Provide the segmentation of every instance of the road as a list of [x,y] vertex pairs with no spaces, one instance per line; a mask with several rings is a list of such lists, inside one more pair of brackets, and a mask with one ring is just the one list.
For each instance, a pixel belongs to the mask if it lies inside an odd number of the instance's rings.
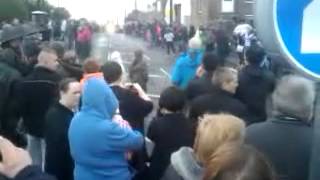
[[157,47],[153,48],[148,48],[147,43],[140,39],[122,34],[110,34],[100,33],[94,35],[92,47],[92,55],[99,58],[103,64],[108,58],[108,52],[111,53],[114,51],[119,51],[121,54],[124,64],[124,65],[127,70],[134,58],[134,51],[141,48],[144,52],[144,58],[148,64],[149,70],[148,93],[150,97],[156,101],[164,88],[170,86],[170,75],[171,67],[174,62],[175,58],[173,55],[169,56],[163,49]]
[[[167,55],[166,51],[158,47],[150,48],[147,45],[147,43],[140,39],[122,34],[112,34],[100,33],[94,35],[92,43],[92,51],[91,55],[98,58],[102,64],[108,60],[108,53],[112,53],[114,51],[120,51],[125,68],[128,73],[128,68],[134,58],[134,51],[141,48],[144,52],[144,58],[148,64],[149,72],[149,80],[147,86],[148,91],[147,92],[152,99],[154,103],[154,110],[145,120],[145,132],[146,132],[153,117],[155,117],[158,106],[158,100],[162,91],[167,87],[171,85],[170,81],[170,77],[171,67],[174,62],[176,58],[175,55]],[[148,150],[151,146],[152,145],[147,145]]]

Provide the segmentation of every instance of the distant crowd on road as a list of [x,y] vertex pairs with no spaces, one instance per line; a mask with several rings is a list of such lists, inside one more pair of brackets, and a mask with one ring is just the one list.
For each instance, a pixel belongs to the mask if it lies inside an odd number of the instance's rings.
[[[272,57],[267,54],[262,45],[252,34],[252,27],[242,21],[234,28],[235,48],[239,56],[235,66],[227,63],[230,54],[227,50],[231,46],[225,31],[217,30],[213,45],[202,39],[205,31],[201,28],[195,29],[190,38],[182,27],[184,45],[173,66],[171,76],[172,85],[163,90],[156,105],[147,94],[148,68],[141,50],[136,50],[129,68],[129,79],[124,78],[124,68],[115,60],[108,61],[102,65],[98,59],[88,56],[82,63],[78,63],[81,55],[67,49],[64,43],[54,41],[39,46],[29,55],[23,45],[26,34],[18,34],[14,33],[10,36],[2,36],[0,55],[0,151],[3,159],[0,163],[0,172],[3,178],[20,180],[157,180],[308,180],[313,136],[313,119],[315,112],[316,91],[314,82],[295,73],[289,68],[277,65]],[[169,28],[158,40],[165,39],[169,52],[174,49],[175,32]],[[146,127],[145,119],[152,111],[156,111],[150,125]],[[87,40],[89,28],[85,26],[83,36]],[[162,25],[155,23],[155,32]],[[282,69],[276,71],[273,66]]]

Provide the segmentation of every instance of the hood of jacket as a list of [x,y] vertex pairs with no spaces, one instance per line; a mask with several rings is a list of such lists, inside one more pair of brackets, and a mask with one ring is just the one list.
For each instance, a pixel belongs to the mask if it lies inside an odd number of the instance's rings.
[[188,53],[182,53],[180,57],[178,58],[182,59],[179,61],[183,61],[185,65],[194,67],[198,67],[201,63],[202,58],[203,54],[203,52],[199,49],[191,49],[189,48],[187,52]]
[[172,166],[177,173],[185,180],[202,180],[203,176],[203,169],[199,163],[197,161],[195,157],[193,149],[188,147],[182,147],[181,149],[171,155],[171,162]]
[[116,110],[118,107],[118,101],[112,91],[108,84],[105,82],[103,78],[96,77],[87,78],[83,85],[82,101],[82,105],[81,110],[83,112],[94,114],[99,117],[103,119],[112,119],[113,115],[115,114]]

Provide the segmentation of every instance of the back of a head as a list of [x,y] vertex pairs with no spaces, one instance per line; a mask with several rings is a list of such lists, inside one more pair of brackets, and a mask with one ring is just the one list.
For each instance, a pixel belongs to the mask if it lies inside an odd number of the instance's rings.
[[38,56],[38,64],[42,65],[46,65],[48,60],[48,56],[53,55],[57,56],[57,54],[55,50],[48,47],[43,47],[45,48],[42,48]]
[[314,108],[314,104],[316,97],[315,84],[310,80],[300,76],[296,75],[288,75],[281,78],[278,82],[274,92],[272,96],[273,110],[273,116],[287,116],[300,119],[301,120],[308,121],[312,119]]
[[135,58],[136,59],[142,59],[143,57],[143,51],[140,49],[139,49],[134,52]]
[[77,58],[77,56],[75,52],[76,51],[69,51],[65,52],[65,53],[63,57],[63,61],[71,63],[75,63]]
[[246,51],[246,55],[248,63],[252,65],[260,65],[261,63],[264,59],[266,54],[264,49],[260,46],[256,44],[255,44],[251,46],[250,46],[248,50]]
[[159,107],[162,108],[163,108],[172,112],[177,112],[183,110],[184,107],[186,102],[186,97],[183,90],[178,89],[180,88],[174,87],[170,87],[166,89],[161,93],[159,101]]
[[120,65],[116,62],[112,61],[108,61],[103,65],[101,69],[104,75],[105,80],[110,84],[115,82],[121,79],[122,74],[122,70]]
[[210,161],[205,165],[205,171],[204,180],[275,180],[275,174],[271,166],[264,156],[259,152],[252,147],[247,145],[234,143],[228,143],[221,146],[210,156]]
[[94,58],[87,58],[84,63],[83,66],[84,73],[88,74],[91,73],[95,73],[100,72],[101,66],[99,62]]
[[218,114],[216,115],[206,115],[201,119],[197,129],[197,132],[195,140],[194,147],[195,152],[198,159],[201,163],[206,163],[209,159],[207,158],[214,153],[217,149],[217,148],[223,144],[231,142],[240,143],[244,142],[245,132],[245,125],[244,121],[235,116],[224,114]]
[[57,55],[59,59],[63,59],[65,52],[65,48],[63,42],[55,41],[51,43],[49,44],[51,45],[49,45],[51,49],[55,50]]
[[203,67],[206,72],[211,72],[215,71],[218,66],[219,66],[220,62],[220,61],[217,55],[213,53],[207,53],[203,55],[202,63]]
[[233,69],[234,68],[225,67],[221,67],[217,69],[216,69],[213,75],[212,79],[212,83],[218,87],[222,89],[223,83],[227,83],[235,80],[237,74],[237,70]]

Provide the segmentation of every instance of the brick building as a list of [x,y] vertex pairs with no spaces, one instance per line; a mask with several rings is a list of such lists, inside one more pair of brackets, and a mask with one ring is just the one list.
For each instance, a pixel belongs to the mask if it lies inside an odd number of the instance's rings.
[[253,19],[253,10],[255,2],[255,0],[191,0],[191,24],[196,25],[194,26],[206,25],[212,23],[214,20],[222,18],[225,19],[230,19],[235,16],[246,19],[250,20]]

